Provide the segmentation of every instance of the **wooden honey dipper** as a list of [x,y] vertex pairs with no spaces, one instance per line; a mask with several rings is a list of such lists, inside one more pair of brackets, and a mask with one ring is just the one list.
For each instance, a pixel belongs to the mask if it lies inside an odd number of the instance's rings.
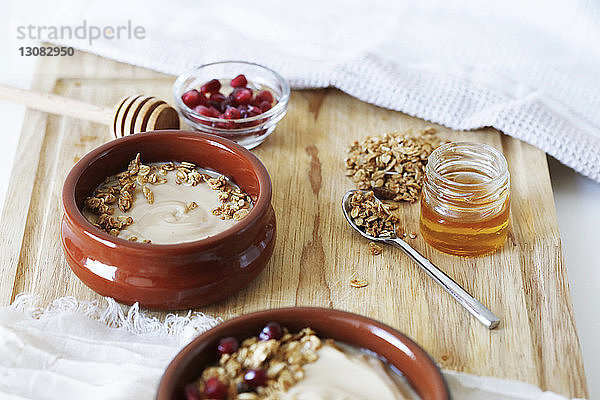
[[164,101],[150,96],[136,95],[124,97],[114,108],[103,107],[57,95],[24,90],[0,84],[0,100],[21,104],[33,109],[49,113],[63,115],[109,125],[116,139],[117,138],[136,133],[164,129],[179,129],[180,125],[179,117],[176,110]]

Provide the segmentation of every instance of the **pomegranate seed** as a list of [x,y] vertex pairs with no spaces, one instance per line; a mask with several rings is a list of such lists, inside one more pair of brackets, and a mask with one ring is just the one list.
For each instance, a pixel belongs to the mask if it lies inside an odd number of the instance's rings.
[[263,113],[271,109],[271,103],[267,101],[262,101],[259,106]]
[[207,107],[203,105],[199,105],[194,108],[194,112],[195,111],[200,114],[209,117],[218,118],[220,114],[218,110],[211,106],[212,107]]
[[225,102],[218,103],[220,102],[210,101],[207,104],[218,111],[219,113],[223,113],[224,112],[226,107],[224,103]]
[[239,104],[249,104],[252,98],[252,93],[249,89],[245,88],[241,88],[243,89],[236,89],[236,91],[234,91],[234,98],[238,105]]
[[194,384],[187,384],[185,388],[185,396],[186,400],[201,400],[201,397],[198,389],[196,385]]
[[241,87],[245,87],[247,84],[247,80],[246,78],[242,73],[231,80],[231,86],[235,88]]
[[213,117],[218,118],[220,117],[220,111],[216,108],[211,106],[209,109],[210,110],[212,114],[211,116],[215,116]]
[[264,341],[265,340],[276,339],[276,340],[280,339],[283,335],[283,331],[281,325],[275,322],[268,322],[262,330],[260,334],[259,333],[259,338]]
[[236,107],[240,114],[241,118],[245,118],[248,117],[248,106],[244,105],[240,105]]
[[236,106],[235,101],[232,97],[227,97],[222,103],[225,108],[228,106]]
[[271,92],[267,90],[261,90],[256,96],[257,100],[260,102],[266,101],[272,104],[274,100],[273,96]]
[[250,117],[258,115],[262,113],[262,110],[258,107],[253,105],[248,107],[248,116],[250,116]]
[[213,79],[201,86],[201,93],[205,94],[208,93],[218,93],[221,87],[221,83],[216,79]]
[[220,340],[217,348],[220,355],[225,354],[231,354],[235,352],[239,349],[239,344],[238,340],[232,337],[225,337]]
[[224,102],[226,98],[225,97],[224,95],[219,92],[215,93],[212,93],[209,98],[209,101],[211,101],[219,103]]
[[250,387],[254,388],[266,385],[267,379],[267,375],[265,370],[261,369],[249,369],[244,375],[244,380]]
[[183,94],[181,98],[184,104],[190,108],[194,108],[196,106],[200,104],[202,104],[202,100],[205,100],[204,96],[199,93],[196,89],[191,89]]
[[236,108],[229,106],[226,110],[223,116],[225,119],[239,119],[241,116],[241,111]]
[[215,376],[206,380],[204,389],[203,394],[209,399],[215,399],[222,400],[226,398],[228,394],[227,386],[220,381]]

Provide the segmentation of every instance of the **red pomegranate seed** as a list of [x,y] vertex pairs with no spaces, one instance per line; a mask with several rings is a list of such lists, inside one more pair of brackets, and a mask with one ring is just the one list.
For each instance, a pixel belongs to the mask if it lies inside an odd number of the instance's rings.
[[231,80],[231,86],[235,88],[241,87],[245,87],[247,84],[247,80],[246,78],[242,73]]
[[267,90],[261,90],[256,96],[257,100],[260,102],[266,101],[272,104],[274,100],[273,96],[271,92]]
[[236,108],[229,106],[228,106],[223,116],[226,119],[237,119],[241,118],[241,111]]
[[271,109],[271,103],[267,101],[262,101],[259,106],[263,113]]
[[185,396],[186,400],[201,400],[201,397],[198,389],[196,385],[194,384],[187,384],[185,388]]
[[209,107],[209,111],[210,110],[212,114],[211,116],[214,116],[216,118],[220,117],[220,112],[217,108],[213,107]]
[[246,105],[240,105],[236,107],[237,109],[240,113],[241,118],[246,118],[248,115],[248,106]]
[[231,106],[236,106],[235,101],[233,98],[228,96],[222,103],[224,107]]
[[209,98],[209,101],[211,101],[219,103],[224,102],[226,99],[226,97],[222,94],[219,92],[215,93],[212,93]]
[[221,83],[216,79],[213,79],[203,85],[202,86],[200,91],[204,94],[209,93],[218,93],[221,87]]
[[261,369],[249,369],[244,375],[244,380],[249,386],[254,388],[266,385],[267,379],[267,375],[265,370]]
[[196,106],[200,104],[202,104],[202,100],[205,100],[204,96],[195,89],[191,89],[183,94],[181,98],[184,104],[190,108],[194,108]]
[[258,115],[262,113],[262,111],[259,107],[250,105],[248,108],[248,112],[247,110],[248,117],[252,117]]
[[262,330],[260,334],[259,333],[259,338],[264,341],[265,340],[276,339],[276,340],[280,339],[283,335],[283,331],[281,325],[276,322],[268,322]]
[[209,117],[218,118],[220,114],[218,110],[212,106],[208,107],[201,105],[194,107],[194,111],[195,111],[200,114]]
[[222,113],[224,112],[226,107],[224,102],[220,102],[210,101],[209,100],[208,105],[215,109],[220,113]]
[[237,339],[232,337],[226,337],[221,339],[219,343],[217,348],[220,355],[225,354],[231,354],[235,352],[239,349],[239,343]]
[[234,91],[234,98],[238,105],[239,104],[249,104],[252,98],[252,93],[249,89],[245,88],[241,88],[243,89],[236,89],[236,91]]
[[215,399],[222,400],[226,398],[228,394],[227,386],[220,381],[215,376],[206,380],[203,393],[207,399]]

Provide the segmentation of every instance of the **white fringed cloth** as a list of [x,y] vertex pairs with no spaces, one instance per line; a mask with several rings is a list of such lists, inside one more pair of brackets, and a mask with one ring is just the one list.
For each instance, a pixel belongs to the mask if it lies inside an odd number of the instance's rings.
[[[221,322],[218,318],[190,312],[183,315],[169,314],[163,321],[147,316],[135,304],[126,311],[112,299],[106,299],[100,304],[96,302],[80,302],[71,297],[61,298],[44,308],[38,306],[38,297],[21,293],[10,307],[0,308],[0,398],[8,400],[41,399],[82,400],[113,400],[124,399],[149,400],[154,399],[160,378],[169,362],[183,346],[196,336]],[[561,396],[548,392],[542,392],[539,388],[525,383],[471,375],[443,370],[454,399],[467,400],[566,400]]]

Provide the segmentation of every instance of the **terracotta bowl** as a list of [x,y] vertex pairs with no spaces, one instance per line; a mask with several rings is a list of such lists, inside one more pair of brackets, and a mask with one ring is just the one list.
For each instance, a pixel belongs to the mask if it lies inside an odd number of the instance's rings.
[[[258,158],[242,147],[226,139],[195,132],[175,131],[156,131],[124,137],[105,144],[88,153],[74,166],[65,180],[62,197],[64,209],[61,231],[63,251],[71,269],[92,290],[126,304],[138,302],[144,307],[163,310],[193,308],[218,301],[241,289],[260,273],[272,255],[275,242],[276,223],[271,201],[272,188],[268,172]],[[127,169],[128,162],[139,152],[146,163],[164,161],[191,161],[202,167],[212,169],[229,177],[252,197],[254,206],[248,215],[229,229],[214,236],[194,242],[168,245],[137,243],[112,236],[95,227],[85,219],[80,210],[83,202],[106,177]]]
[[320,337],[333,339],[359,348],[371,350],[382,357],[402,372],[423,400],[449,400],[450,396],[447,386],[437,366],[424,350],[406,336],[390,327],[371,319],[356,314],[324,308],[298,307],[268,310],[244,315],[228,321],[206,332],[195,339],[176,356],[165,371],[158,389],[156,400],[176,400],[185,399],[183,390],[187,384],[198,378],[203,368],[217,361],[216,347],[221,338],[231,336],[236,337],[240,342],[246,338],[257,335],[267,322],[276,321],[293,332],[308,326],[314,329]]

